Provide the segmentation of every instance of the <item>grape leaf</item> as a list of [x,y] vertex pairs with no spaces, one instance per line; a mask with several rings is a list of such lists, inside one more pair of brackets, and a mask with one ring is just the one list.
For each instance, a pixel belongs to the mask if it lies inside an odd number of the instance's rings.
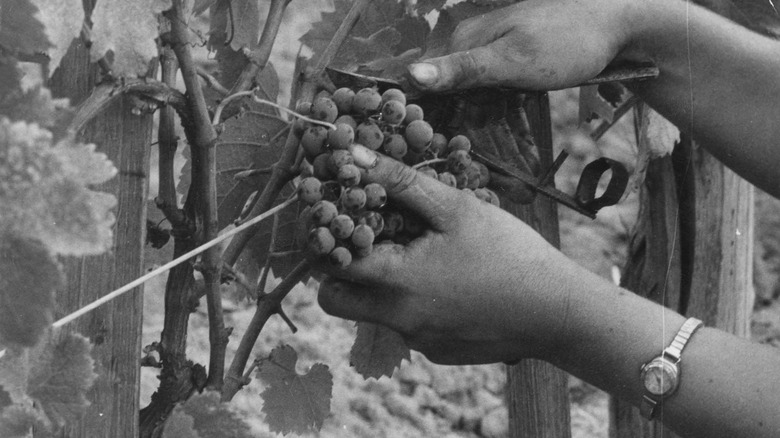
[[29,349],[20,346],[12,345],[5,349],[5,353],[0,360],[0,385],[10,396],[14,403],[23,403],[31,401],[27,395],[27,382],[29,370]]
[[420,15],[425,15],[435,10],[441,9],[445,4],[448,0],[418,0],[416,6],[415,11]]
[[70,106],[69,99],[57,99],[53,98],[49,89],[38,86],[25,92],[14,93],[5,99],[0,98],[0,114],[5,114],[13,121],[25,121],[29,123],[36,123],[53,131],[55,139],[63,136],[68,124],[74,115],[74,111]]
[[32,350],[30,356],[30,368],[28,382],[28,393],[54,426],[61,427],[70,420],[75,420],[89,404],[86,395],[98,376],[94,371],[94,361],[91,356],[92,347],[87,338],[75,333],[60,333],[41,343]]
[[81,0],[33,0],[39,10],[36,16],[42,23],[49,41],[53,43],[53,47],[47,51],[50,71],[54,71],[67,51],[73,39],[79,36],[84,22],[84,10]]
[[253,438],[250,426],[233,409],[230,404],[221,402],[220,394],[216,391],[207,391],[195,395],[179,406],[173,412],[193,419],[192,427],[200,437],[217,438]]
[[177,406],[166,420],[162,434],[162,438],[200,438],[200,436],[194,428],[194,418],[186,413],[178,406]]
[[299,434],[319,430],[330,411],[330,403],[333,380],[332,376],[326,365],[318,363],[312,366],[308,373],[301,375],[296,372],[297,354],[292,347],[285,345],[272,350],[269,357],[261,361],[257,371],[258,376],[267,387],[263,392],[263,410],[271,431],[286,434],[292,432]]
[[39,11],[36,5],[28,0],[4,0],[0,17],[0,46],[13,53],[33,54],[46,52],[52,45],[46,34],[45,27],[37,17]]
[[645,104],[641,104],[638,110],[638,117],[640,121],[640,131],[638,136],[636,160],[629,178],[628,189],[626,195],[639,189],[645,178],[650,160],[670,154],[680,139],[680,131],[676,126]]
[[246,111],[226,121],[223,125],[223,130],[217,142],[219,153],[217,157],[217,193],[219,205],[219,228],[221,229],[232,223],[238,216],[251,193],[265,185],[270,177],[270,172],[257,174],[256,177],[239,180],[234,179],[237,173],[250,169],[267,169],[278,161],[286,135],[288,123],[276,117],[253,111]]
[[95,152],[95,146],[76,143],[69,137],[63,139],[55,146],[51,147],[52,133],[36,125],[23,122],[12,122],[3,117],[0,121],[0,201],[4,208],[4,215],[0,217],[0,231],[11,232],[37,239],[47,244],[52,251],[59,254],[82,255],[101,253],[111,247],[113,242],[112,227],[115,219],[110,210],[117,204],[114,195],[89,190],[87,186],[103,183],[115,175],[116,170],[104,154]]
[[117,0],[100,0],[96,5],[91,17],[94,23],[91,36],[93,44],[90,51],[92,62],[98,61],[110,51],[114,52],[112,70],[115,75],[132,77],[145,75],[149,67],[149,63],[157,54],[157,46],[155,40],[158,34],[158,15],[171,7],[171,0],[139,0],[135,1]]
[[25,438],[29,436],[30,431],[33,426],[39,425],[45,429],[45,423],[41,417],[40,413],[36,408],[29,404],[15,404],[2,410],[0,417],[0,436],[7,438]]
[[217,2],[217,0],[195,0],[192,10],[192,16],[198,16],[204,12]]
[[350,362],[357,372],[365,378],[379,378],[383,376],[391,376],[395,368],[400,366],[404,359],[411,360],[410,351],[400,334],[382,325],[364,322],[358,322],[356,339],[350,352]]
[[232,31],[230,42],[230,46],[233,50],[238,51],[245,49],[254,49],[257,45],[259,40],[261,29],[261,13],[259,9],[259,1],[241,1],[232,3],[232,15],[228,18],[232,18],[233,22],[231,27]]
[[[15,93],[20,91],[21,87],[20,86],[21,74],[18,67],[16,59],[0,53],[0,77],[4,79],[0,83],[0,103],[16,94]],[[0,114],[7,114],[4,109],[0,108]]]
[[[329,66],[351,72],[357,72],[360,66],[382,58],[396,56],[413,48],[422,47],[430,30],[427,21],[421,17],[412,17],[406,14],[404,4],[393,0],[388,0],[373,3],[371,8],[367,8],[350,32],[349,38],[345,40]],[[335,11],[322,14],[321,21],[314,23],[309,31],[301,37],[300,41],[312,49],[315,60],[327,45],[347,13],[351,4],[343,0],[337,0],[334,3]]]
[[64,280],[60,266],[43,243],[13,234],[0,235],[0,339],[5,343],[30,347],[36,344],[44,332],[52,324],[55,301],[55,291],[63,286]]

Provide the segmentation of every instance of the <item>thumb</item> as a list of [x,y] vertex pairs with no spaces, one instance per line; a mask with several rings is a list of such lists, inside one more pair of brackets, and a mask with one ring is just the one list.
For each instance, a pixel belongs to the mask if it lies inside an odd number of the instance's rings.
[[[385,189],[389,198],[408,209],[416,213],[424,219],[436,230],[443,231],[457,219],[457,210],[462,203],[463,194],[459,190],[448,186],[431,177],[424,175],[401,162],[381,154],[377,154],[360,145],[353,145],[350,150],[355,158],[369,153],[377,158],[369,160],[362,177],[364,182],[381,184]],[[356,158],[356,165],[360,161]]]
[[496,74],[506,67],[496,52],[496,44],[491,44],[464,51],[456,52],[445,56],[429,59],[419,63],[411,64],[408,69],[412,83],[421,90],[435,92],[484,86],[499,85],[500,76]]

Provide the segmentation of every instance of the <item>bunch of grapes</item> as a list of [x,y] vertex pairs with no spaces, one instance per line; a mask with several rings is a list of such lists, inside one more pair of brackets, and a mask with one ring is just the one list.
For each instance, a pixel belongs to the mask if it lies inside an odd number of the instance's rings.
[[381,94],[374,88],[363,88],[356,92],[349,88],[339,88],[332,94],[321,94],[311,103],[300,103],[296,109],[297,113],[323,122],[331,127],[298,119],[294,126],[307,161],[302,170],[298,189],[299,199],[307,204],[301,218],[307,226],[307,246],[313,255],[327,257],[334,266],[347,267],[354,257],[363,257],[371,253],[375,242],[406,243],[424,233],[424,222],[414,214],[389,204],[385,188],[375,183],[366,184],[362,179],[364,171],[355,162],[350,150],[355,143],[413,166],[422,174],[464,191],[488,203],[499,205],[499,197],[486,187],[490,177],[487,167],[471,159],[471,142],[466,136],[458,135],[448,139],[442,134],[436,133],[424,117],[423,108],[408,102],[402,90],[390,89]]

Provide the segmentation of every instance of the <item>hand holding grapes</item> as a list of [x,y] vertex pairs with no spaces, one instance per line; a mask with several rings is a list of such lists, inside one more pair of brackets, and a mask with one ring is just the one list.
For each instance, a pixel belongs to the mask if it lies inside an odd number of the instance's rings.
[[333,268],[324,264],[320,267],[332,275],[322,284],[319,302],[326,311],[340,317],[383,324],[401,333],[410,347],[421,351],[434,361],[445,363],[483,363],[512,360],[530,356],[544,356],[556,343],[560,313],[566,289],[559,275],[562,269],[577,269],[529,227],[506,212],[446,185],[385,156],[379,156],[376,166],[365,171],[364,179],[385,186],[391,200],[403,208],[417,213],[427,225],[427,232],[405,245],[392,243],[376,244],[370,256],[355,259],[345,268]]

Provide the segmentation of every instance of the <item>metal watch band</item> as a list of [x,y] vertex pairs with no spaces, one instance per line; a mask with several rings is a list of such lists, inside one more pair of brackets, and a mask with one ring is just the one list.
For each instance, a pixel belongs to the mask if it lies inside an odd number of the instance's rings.
[[[657,361],[666,362],[675,369],[676,380],[680,378],[679,367],[679,363],[681,359],[681,353],[691,336],[697,329],[703,325],[703,322],[695,318],[689,318],[684,323],[668,347],[664,349],[661,355],[643,365],[642,369],[644,374],[644,369],[652,363]],[[671,395],[680,382],[675,382],[674,389],[667,394],[660,396],[653,395],[646,389],[641,401],[640,410],[640,414],[647,419],[654,419],[658,407],[666,396]]]
[[682,351],[691,336],[703,323],[702,321],[695,318],[689,318],[684,323],[673,340],[668,347],[662,353],[672,358],[676,361],[679,362]]

